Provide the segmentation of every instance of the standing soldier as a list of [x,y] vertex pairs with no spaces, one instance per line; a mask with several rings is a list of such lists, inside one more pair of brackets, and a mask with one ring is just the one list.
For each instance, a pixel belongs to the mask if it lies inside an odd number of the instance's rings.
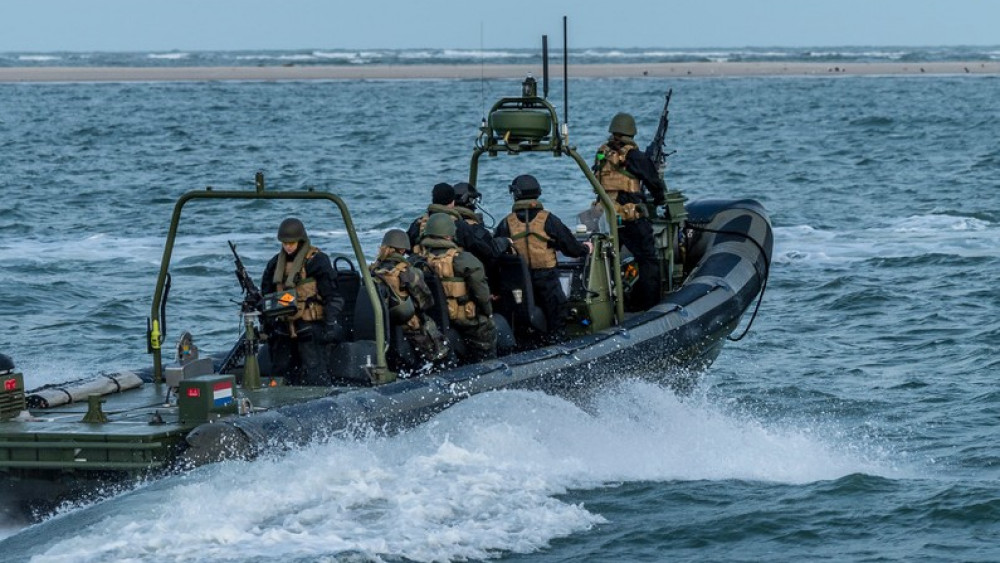
[[343,331],[338,320],[345,302],[337,287],[335,271],[327,255],[311,245],[302,221],[293,217],[286,219],[280,224],[277,237],[281,244],[281,250],[267,263],[262,277],[261,290],[264,295],[286,292],[288,297],[283,302],[294,303],[294,311],[268,321],[266,326],[268,349],[274,375],[285,377],[289,384],[327,385],[331,383],[327,359],[328,345],[340,342],[343,338]]
[[664,205],[666,188],[653,162],[635,143],[636,127],[634,119],[629,113],[618,113],[612,119],[609,127],[610,137],[598,150],[593,168],[599,181],[614,202],[619,224],[618,230],[620,241],[633,255],[638,266],[638,279],[632,289],[630,308],[637,310],[645,310],[659,302],[661,294],[661,282],[652,226],[646,212],[643,186],[651,193],[653,206]]
[[492,316],[490,293],[482,263],[473,255],[460,249],[453,240],[456,232],[456,222],[448,214],[436,213],[429,217],[421,244],[421,253],[440,280],[447,300],[447,308],[450,322],[461,336],[465,349],[460,359],[470,363],[496,357],[497,332]]
[[399,229],[391,229],[384,235],[377,259],[369,268],[376,281],[386,287],[390,322],[401,327],[404,336],[424,362],[433,362],[444,359],[449,353],[447,342],[435,323],[426,313],[434,304],[432,292],[424,280],[422,272],[412,266],[405,256],[410,246],[407,234]]
[[565,306],[567,299],[560,282],[557,268],[557,250],[570,257],[582,257],[592,250],[592,243],[578,241],[570,230],[557,216],[546,210],[538,199],[542,193],[537,179],[530,175],[520,175],[514,179],[509,188],[515,200],[511,212],[496,228],[496,237],[510,237],[517,254],[524,259],[530,270],[535,302],[541,307],[546,319],[546,334],[542,337],[545,344],[565,340]]

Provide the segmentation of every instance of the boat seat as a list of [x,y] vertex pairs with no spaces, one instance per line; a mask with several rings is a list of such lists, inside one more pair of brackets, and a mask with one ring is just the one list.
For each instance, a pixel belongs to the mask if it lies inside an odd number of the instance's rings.
[[339,320],[344,330],[346,340],[353,339],[355,308],[359,290],[362,286],[360,273],[356,269],[352,261],[344,255],[338,255],[333,260],[333,266],[335,271],[338,290],[344,300],[344,306],[341,312]]
[[499,298],[494,311],[500,314],[508,321],[515,336],[519,342],[526,343],[534,334],[546,332],[546,323],[543,311],[535,303],[530,271],[524,260],[518,255],[501,255],[495,263],[498,274],[497,287]]
[[[371,300],[366,289],[363,284],[359,284],[359,286],[355,292],[355,298],[353,301],[353,328],[350,340],[357,341],[368,340],[375,341],[376,329],[374,315],[375,315]],[[388,331],[389,324],[388,311],[388,307],[386,301],[383,296],[382,301],[383,330]]]

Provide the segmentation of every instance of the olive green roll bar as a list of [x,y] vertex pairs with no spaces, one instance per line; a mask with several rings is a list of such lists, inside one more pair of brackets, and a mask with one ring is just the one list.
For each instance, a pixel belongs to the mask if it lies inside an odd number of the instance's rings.
[[193,200],[208,199],[253,200],[326,200],[333,203],[339,210],[352,245],[366,291],[372,304],[375,313],[376,365],[373,367],[381,372],[388,372],[385,350],[385,331],[381,300],[369,272],[362,248],[347,206],[339,196],[326,192],[316,191],[311,188],[306,191],[266,192],[262,172],[257,172],[255,179],[255,191],[231,191],[215,190],[210,187],[203,190],[190,191],[182,195],[175,205],[162,258],[151,308],[148,338],[149,351],[153,354],[154,382],[158,383],[163,380],[161,356],[161,346],[166,336],[159,331],[162,324],[160,313],[161,301],[182,210],[185,204]]

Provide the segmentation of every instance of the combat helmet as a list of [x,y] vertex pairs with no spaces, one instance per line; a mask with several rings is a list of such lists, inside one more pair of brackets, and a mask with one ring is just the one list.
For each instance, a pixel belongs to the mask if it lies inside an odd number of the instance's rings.
[[298,218],[290,217],[282,221],[279,227],[277,237],[282,243],[287,243],[305,240],[308,238],[304,224]]
[[611,121],[608,129],[610,133],[634,137],[636,134],[636,128],[635,121],[632,115],[622,112],[615,114]]
[[399,229],[391,229],[384,234],[381,245],[392,248],[402,250],[406,250],[410,248],[410,242],[407,233]]
[[537,199],[542,193],[540,185],[535,177],[527,174],[517,176],[509,186],[509,191],[512,193],[515,200],[530,199]]
[[454,238],[456,231],[455,219],[451,215],[444,213],[434,213],[429,216],[423,235],[439,238],[449,237]]
[[453,187],[455,194],[455,204],[474,210],[481,199],[482,195],[474,186],[466,182],[458,182]]

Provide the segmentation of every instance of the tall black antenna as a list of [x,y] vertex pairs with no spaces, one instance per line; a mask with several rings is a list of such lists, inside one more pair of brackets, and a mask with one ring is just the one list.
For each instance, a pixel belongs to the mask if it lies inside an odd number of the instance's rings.
[[480,50],[479,54],[481,69],[481,107],[485,122],[486,109],[485,104],[485,80],[484,57],[484,34],[483,29],[484,25],[482,20],[480,23]]
[[543,77],[543,98],[547,98],[548,96],[549,86],[548,51],[547,35],[542,35]]
[[564,74],[564,124],[568,124],[568,68],[567,64],[568,50],[567,27],[567,16],[563,16],[563,52]]

